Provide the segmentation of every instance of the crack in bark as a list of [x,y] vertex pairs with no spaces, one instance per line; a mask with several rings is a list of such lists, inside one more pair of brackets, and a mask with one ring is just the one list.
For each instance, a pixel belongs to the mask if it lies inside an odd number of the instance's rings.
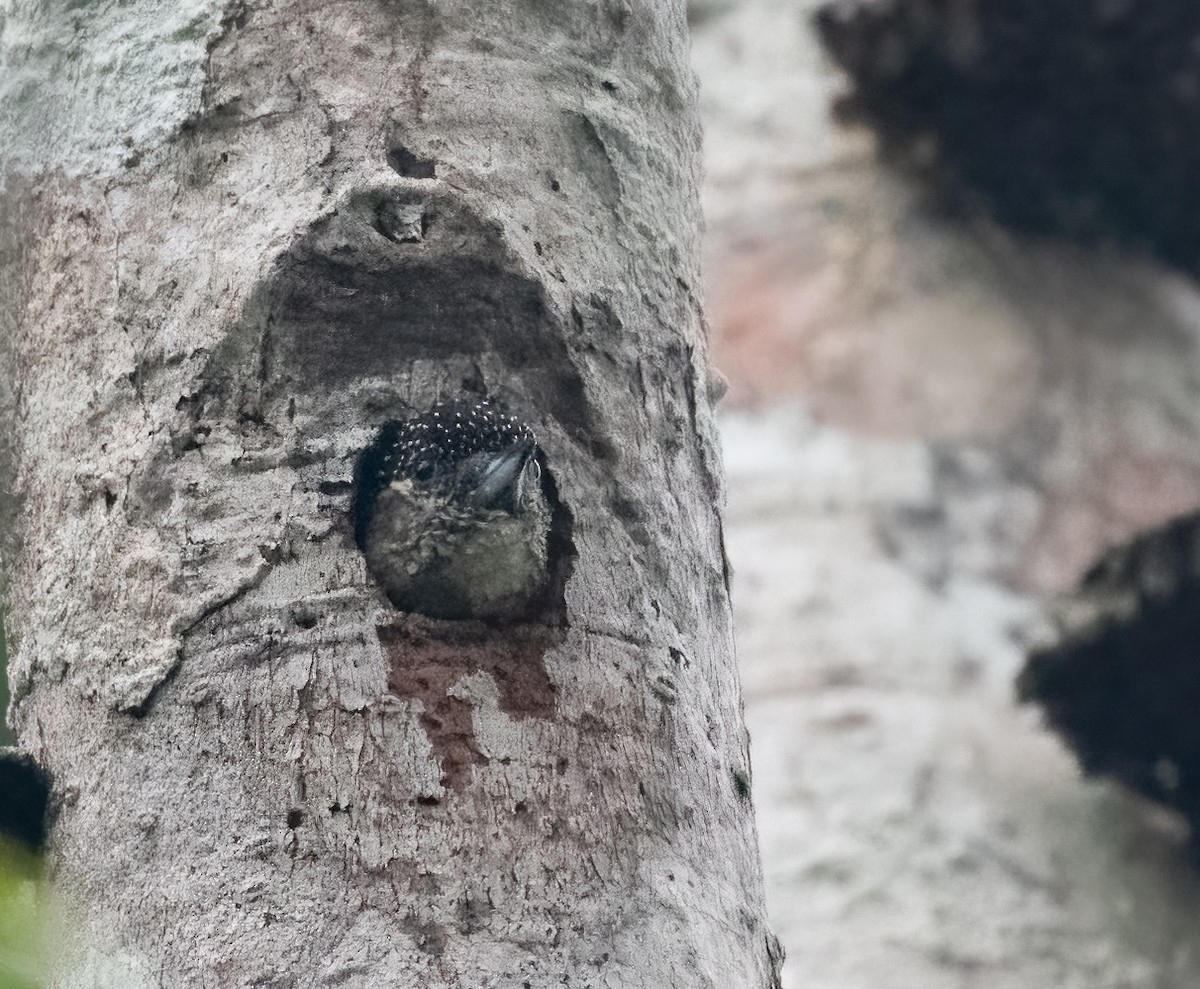
[[[198,626],[225,608],[235,603],[260,586],[273,569],[275,565],[263,557],[250,576],[242,579],[234,590],[203,607],[197,617],[187,622],[178,633],[181,639],[186,637]],[[259,548],[260,558],[263,551]]]

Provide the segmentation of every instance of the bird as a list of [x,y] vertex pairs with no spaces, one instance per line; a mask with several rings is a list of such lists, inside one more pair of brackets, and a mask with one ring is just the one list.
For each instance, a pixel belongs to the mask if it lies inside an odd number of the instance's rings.
[[479,398],[443,401],[420,415],[384,423],[358,460],[353,509],[355,537],[370,573],[396,609],[445,620],[499,622],[523,619],[546,584],[550,509],[542,481],[543,455],[531,426],[490,400]]

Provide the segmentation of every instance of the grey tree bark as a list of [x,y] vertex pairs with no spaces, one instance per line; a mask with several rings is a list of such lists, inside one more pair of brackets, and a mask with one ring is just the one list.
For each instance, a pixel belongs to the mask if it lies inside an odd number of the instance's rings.
[[[777,984],[777,953],[765,922],[721,533],[722,488],[698,290],[697,124],[683,0],[522,0],[493,4],[399,0],[56,4],[12,3],[0,17],[0,266],[5,564],[14,730],[56,781],[51,873],[72,921],[53,970],[53,986],[764,987]],[[355,459],[380,423],[461,393],[494,395],[532,421],[546,455],[554,504],[551,591],[534,620],[493,627],[431,620],[393,610],[366,571],[348,519]]]

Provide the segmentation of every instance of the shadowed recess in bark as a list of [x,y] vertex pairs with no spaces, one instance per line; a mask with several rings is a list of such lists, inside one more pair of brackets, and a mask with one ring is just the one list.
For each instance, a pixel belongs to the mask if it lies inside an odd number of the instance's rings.
[[[445,374],[433,381],[427,365],[443,361],[451,374],[471,367],[492,380],[492,391],[499,382],[503,398],[518,397],[515,407],[537,413],[532,419],[557,421],[572,439],[592,451],[598,431],[595,414],[537,277],[527,273],[505,243],[499,224],[482,219],[437,181],[407,182],[361,189],[315,223],[280,256],[269,279],[258,288],[206,369],[203,389],[185,401],[196,419],[212,398],[262,410],[272,402],[290,403],[290,417],[308,411],[325,416],[355,400],[366,382],[385,378],[417,388],[425,405],[447,398]],[[371,386],[360,399],[380,421],[410,414],[419,402],[407,401],[398,384],[390,398]],[[312,410],[315,402],[331,403],[332,409]]]
[[392,121],[388,129],[386,142],[388,149],[386,157],[389,165],[397,174],[403,177],[417,179],[436,179],[436,163],[433,159],[415,153],[409,146],[409,140],[403,126],[398,122]]
[[851,78],[854,90],[837,106],[842,117],[868,123],[879,136],[883,155],[921,174],[937,203],[957,210],[981,207],[1015,229],[1087,242],[1114,242],[1192,269],[1200,263],[1200,188],[1194,180],[1200,163],[1200,7],[1174,0],[1080,4],[1071,0],[888,0],[882,3],[836,0],[819,9],[815,22],[824,45]]
[[1137,792],[1182,812],[1192,826],[1193,842],[1200,833],[1200,672],[1197,647],[1200,637],[1200,516],[1189,516],[1109,553],[1085,579],[1078,595],[1060,604],[1069,629],[1058,644],[1031,655],[1017,683],[1021,699],[1042,704],[1051,725],[1069,742],[1087,773],[1113,777]]
[[486,762],[475,741],[472,704],[448,694],[451,688],[463,677],[475,672],[486,672],[497,685],[500,709],[514,719],[554,717],[556,692],[542,662],[545,651],[562,641],[562,632],[543,627],[529,626],[493,632],[483,639],[473,639],[467,631],[449,633],[436,623],[415,620],[379,628],[377,633],[388,664],[388,688],[395,696],[421,700],[423,709],[420,719],[442,768],[442,786],[461,792],[470,781],[471,766]]
[[573,432],[589,432],[590,412],[587,401],[578,402],[583,386],[557,331],[538,280],[521,271],[505,245],[498,225],[481,220],[449,192],[406,187],[363,190],[332,215],[319,222],[282,258],[272,289],[274,305],[262,355],[265,375],[291,392],[315,386],[340,388],[360,377],[412,366],[415,361],[492,355],[509,376],[506,386],[520,390],[522,403],[556,419]]

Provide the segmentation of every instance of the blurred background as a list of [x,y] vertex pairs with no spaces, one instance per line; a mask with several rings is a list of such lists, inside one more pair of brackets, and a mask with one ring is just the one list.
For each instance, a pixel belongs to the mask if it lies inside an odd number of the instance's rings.
[[[1094,663],[1094,642],[1077,650],[1085,699],[1088,724],[1073,737],[1091,768],[1160,798],[1154,803],[1105,778],[1086,774],[1039,704],[1018,705],[1015,683],[1032,652],[1062,648],[1061,612],[1105,553],[1200,506],[1200,290],[1195,279],[1199,246],[1200,10],[1181,0],[902,0],[824,4],[804,0],[693,0],[691,14],[706,133],[707,292],[715,361],[731,382],[722,412],[728,483],[727,536],[770,913],[788,954],[783,985],[813,989],[1193,987],[1200,984],[1200,895],[1184,816],[1164,808],[1190,787],[1200,699],[1190,678],[1195,639],[1163,628],[1127,593],[1118,625],[1152,644],[1148,650],[1120,642]],[[1192,559],[1185,552],[1167,566],[1168,592],[1182,594]],[[1145,668],[1159,693],[1136,707]],[[1158,704],[1165,693],[1183,700],[1171,721]],[[1153,663],[1169,655],[1175,664],[1172,681]]]

